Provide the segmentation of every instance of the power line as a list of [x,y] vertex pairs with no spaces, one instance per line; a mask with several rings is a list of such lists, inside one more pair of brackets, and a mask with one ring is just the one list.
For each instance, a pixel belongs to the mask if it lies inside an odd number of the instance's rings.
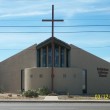
[[0,32],[1,33],[52,33],[50,32]]
[[[0,48],[0,50],[23,50],[25,48],[17,48],[19,49],[15,48],[11,49],[7,48],[3,49],[4,48]],[[109,44],[108,46],[104,46],[92,47],[82,47],[85,48],[96,48],[94,49],[99,48],[110,48]],[[74,49],[78,49],[79,51],[79,48],[72,48]],[[30,50],[35,50],[33,49],[27,49]]]
[[52,27],[50,26],[0,26],[1,27]]
[[[34,19],[30,20],[26,19],[22,20],[17,20],[13,19],[15,20],[10,20],[0,19],[0,21],[41,21],[41,19]],[[101,18],[97,19],[93,18],[95,19],[64,19],[67,20],[71,20],[69,21],[74,20],[91,20],[89,21],[94,20],[110,20],[110,18],[105,19],[107,18],[103,19],[99,19]]]
[[99,48],[110,48],[110,46],[105,46],[101,47],[103,46],[99,46],[97,47],[84,47],[87,48],[96,48],[94,49]]
[[[70,25],[72,26],[66,25],[68,26],[53,26],[56,27],[110,27],[110,25]],[[0,26],[1,27],[52,27],[50,26],[30,26],[32,25],[28,26],[30,25],[24,26],[13,26],[9,25],[3,26],[4,25]]]
[[[110,31],[75,31],[73,32],[54,32],[57,33],[109,33]],[[28,33],[52,33],[50,32],[0,32],[1,33],[25,33],[23,34]]]
[[86,19],[81,19],[75,18],[77,19],[73,18],[75,19],[64,19],[67,20],[110,20],[110,18],[100,19],[101,18],[96,18],[90,19],[92,18],[88,19],[90,18]]
[[15,22],[13,21],[24,21],[22,22],[27,21],[41,21],[41,19],[38,19],[34,20],[36,19],[32,20],[5,20],[1,19],[0,21],[9,21],[7,22],[11,21]]
[[54,32],[57,33],[98,33],[96,32],[101,33],[109,33],[110,31],[76,31],[72,32]]

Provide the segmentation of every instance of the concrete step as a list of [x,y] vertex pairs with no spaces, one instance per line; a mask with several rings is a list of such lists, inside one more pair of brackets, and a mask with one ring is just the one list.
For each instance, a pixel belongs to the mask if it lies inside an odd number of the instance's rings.
[[58,97],[56,96],[46,96],[44,100],[45,101],[58,101]]

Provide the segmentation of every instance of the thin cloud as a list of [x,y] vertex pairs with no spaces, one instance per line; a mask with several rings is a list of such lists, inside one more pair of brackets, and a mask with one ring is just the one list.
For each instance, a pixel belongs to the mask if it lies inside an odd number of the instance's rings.
[[13,13],[0,15],[0,17],[3,17],[1,18],[6,17],[13,17],[26,16],[36,16],[48,14],[51,12],[45,12],[41,11],[43,12],[36,11],[34,12],[25,12],[21,13],[23,12],[19,13]]
[[77,0],[78,2],[83,3],[96,3],[100,1],[98,0]]
[[5,1],[4,3],[0,4],[0,17],[3,17],[1,18],[5,17],[9,17],[22,16],[20,17],[25,16],[37,16],[41,15],[50,14],[50,9],[46,8],[49,4],[45,3],[47,4],[38,4],[40,3],[36,4],[34,4],[38,2],[33,3],[35,2],[29,3],[31,2],[24,2],[23,0],[22,5],[20,1],[18,2],[19,1],[14,2],[10,1],[12,2],[9,2],[9,4]]
[[88,46],[101,46],[99,45],[103,46],[108,45],[110,44],[110,41],[108,40],[102,40],[104,39],[100,40],[101,39],[96,40],[92,40],[88,39],[89,40],[85,39],[84,40],[80,39],[82,40],[77,40],[73,41],[77,44],[81,45],[85,46],[83,45]]
[[[41,2],[37,1],[39,2],[32,0],[30,3],[29,1],[27,2],[23,0],[24,1],[13,1],[9,2],[5,0],[3,3],[3,0],[0,4],[0,17],[7,17],[22,16],[20,17],[25,16],[37,16],[46,14],[50,14],[51,12],[51,7],[50,7],[52,3],[52,2],[48,1],[50,0],[45,0],[45,2],[41,0]],[[67,16],[71,17],[76,14],[82,13],[99,12],[109,12],[110,10],[110,8],[106,6],[107,7],[102,7],[100,6],[99,8],[98,4],[100,4],[99,0],[82,0],[66,1],[57,1],[57,0],[53,2],[56,6],[56,12],[61,13],[65,16]]]

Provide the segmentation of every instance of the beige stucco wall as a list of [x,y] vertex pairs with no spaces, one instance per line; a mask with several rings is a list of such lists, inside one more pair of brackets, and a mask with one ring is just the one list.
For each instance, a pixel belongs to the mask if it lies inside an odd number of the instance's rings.
[[[54,92],[59,93],[65,93],[69,92],[71,94],[82,94],[82,71],[81,69],[73,68],[54,68]],[[51,89],[51,68],[29,68],[25,69],[25,92],[26,90],[37,89],[43,87],[47,87],[50,91]],[[43,76],[41,79],[39,76],[41,73]],[[63,74],[67,75],[66,76],[64,79]]]
[[[70,58],[71,58],[70,63],[71,67],[76,67],[80,68],[87,69],[87,90],[88,94],[104,93],[110,93],[110,83],[109,85],[110,81],[110,63],[106,61],[105,61],[102,59],[87,52],[74,46],[75,45],[71,45]],[[105,68],[109,69],[107,77],[99,77],[97,69],[97,67],[101,68]]]
[[[59,93],[62,92],[73,94],[82,94],[82,69],[76,68],[55,68],[54,70],[55,74],[54,81],[54,85],[55,91]],[[66,77],[65,77],[62,75],[66,75]]]
[[34,45],[17,54],[11,57],[0,63],[0,87],[4,89],[5,92],[16,92],[21,89],[21,69],[27,68],[30,67],[36,67],[36,45]]
[[[79,72],[83,69],[86,69],[87,71],[87,92],[88,94],[105,93],[110,93],[110,69],[110,63],[99,58],[83,50],[78,48],[73,45],[70,45],[71,47],[69,59],[70,63],[69,62],[70,68],[55,68],[54,72],[55,72],[54,82],[55,90],[55,91],[59,92],[59,91],[63,92],[65,91],[76,94],[81,94],[82,90],[81,79],[81,72]],[[21,89],[21,69],[25,69],[25,84],[26,90],[30,89],[31,87],[36,89],[36,87],[47,86],[50,90],[51,84],[50,76],[51,72],[51,69],[49,68],[34,68],[32,67],[36,67],[36,61],[37,63],[36,54],[36,45],[34,45],[29,48],[15,55],[0,63],[0,88],[2,88],[6,91],[4,92],[16,92]],[[109,69],[107,77],[99,77],[97,69],[97,67],[102,68],[107,68]],[[38,76],[42,73],[43,74],[43,78],[39,78]],[[67,76],[64,80],[63,75],[64,73]],[[32,76],[35,76],[30,79],[30,75],[32,74]],[[34,82],[35,80],[35,84]]]
[[[41,67],[43,68],[26,68],[25,71],[24,86],[25,91],[33,89],[31,90],[35,90],[39,88],[45,87],[49,89],[50,91],[51,89],[51,68],[45,68]],[[39,76],[42,75],[42,77]]]

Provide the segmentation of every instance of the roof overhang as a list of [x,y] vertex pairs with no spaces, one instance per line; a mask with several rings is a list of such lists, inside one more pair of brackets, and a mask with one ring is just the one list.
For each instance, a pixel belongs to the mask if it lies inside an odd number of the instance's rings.
[[[58,39],[54,37],[54,43],[62,46],[68,49],[71,49],[70,45],[66,43],[65,42]],[[44,41],[37,45],[37,49],[41,48],[47,45],[51,44],[52,40],[52,37],[50,37],[50,38]]]

